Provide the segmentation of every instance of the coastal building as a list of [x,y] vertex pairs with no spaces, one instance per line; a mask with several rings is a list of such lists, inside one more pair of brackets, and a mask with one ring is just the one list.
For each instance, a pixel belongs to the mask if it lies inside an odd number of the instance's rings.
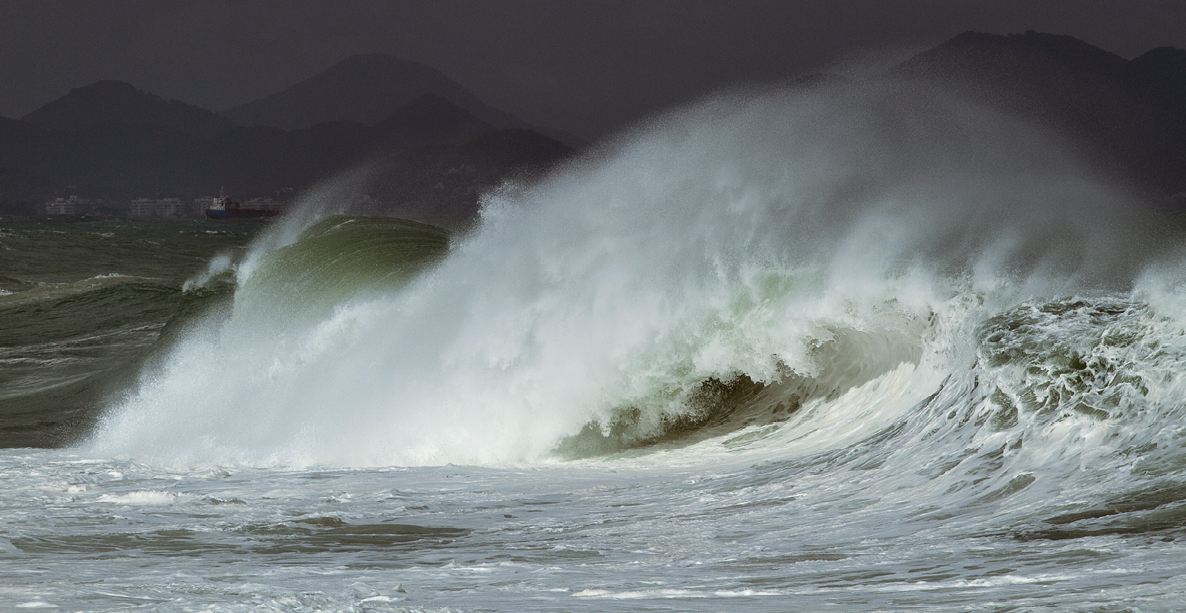
[[72,195],[67,198],[63,198],[59,197],[52,201],[44,203],[45,215],[79,215],[91,212],[94,202],[91,200],[81,198],[76,195]]
[[157,199],[141,198],[132,201],[129,205],[128,213],[130,218],[135,219],[184,219],[192,217],[192,208],[186,204],[179,198],[167,198]]

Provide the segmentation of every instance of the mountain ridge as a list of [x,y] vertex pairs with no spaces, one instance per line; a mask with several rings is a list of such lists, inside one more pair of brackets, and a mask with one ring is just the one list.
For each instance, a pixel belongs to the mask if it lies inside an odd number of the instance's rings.
[[1166,47],[1154,49],[1130,61],[1073,37],[1029,31],[1022,34],[998,35],[968,31],[904,61],[889,72],[893,76],[929,82],[956,90],[961,97],[1050,126],[1074,138],[1094,160],[1157,199],[1186,191],[1186,51]]
[[127,82],[114,80],[102,80],[85,86],[73,88],[65,95],[49,102],[24,116],[21,121],[54,132],[82,130],[106,123],[151,124],[202,138],[225,132],[235,127],[234,123],[217,113],[176,100],[168,100],[137,88]]
[[375,131],[386,141],[394,145],[405,147],[436,142],[443,143],[460,143],[469,141],[495,129],[490,124],[477,118],[461,107],[435,94],[428,93],[415,98],[374,124]]
[[[573,151],[549,133],[489,121],[439,92],[420,92],[384,113],[394,103],[369,107],[367,122],[338,117],[298,129],[233,125],[226,116],[149,93],[123,82],[102,81],[72,90],[21,119],[0,119],[0,201],[31,201],[75,194],[87,197],[194,196],[214,194],[224,184],[237,197],[248,198],[299,189],[353,165],[378,158],[393,177],[382,189],[413,212],[436,207],[451,214],[473,213],[479,192],[523,168],[545,169]],[[888,75],[950,88],[966,99],[1035,120],[1072,136],[1103,168],[1140,186],[1147,196],[1185,210],[1186,178],[1186,51],[1170,47],[1155,48],[1130,61],[1072,37],[1032,32],[1008,35],[964,32],[893,67]],[[425,80],[405,87],[405,94],[448,79],[440,71],[379,53],[351,60],[419,71]],[[794,87],[810,87],[832,77],[803,78]],[[346,71],[335,77],[350,80],[366,72]]]
[[287,129],[301,129],[331,120],[352,120],[372,126],[421,95],[432,94],[446,100],[495,128],[525,128],[546,134],[571,146],[583,144],[575,137],[564,132],[532,125],[509,113],[490,107],[462,85],[438,70],[425,64],[382,53],[351,55],[327,69],[278,92],[224,111],[223,115],[240,125],[265,125]]

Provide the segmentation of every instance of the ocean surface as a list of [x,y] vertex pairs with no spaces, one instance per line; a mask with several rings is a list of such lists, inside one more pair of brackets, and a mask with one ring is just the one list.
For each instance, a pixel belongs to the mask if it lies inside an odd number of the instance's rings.
[[293,213],[272,223],[85,221],[0,221],[0,610],[123,611],[1184,611],[1186,604],[1186,225],[1095,169],[1058,135],[936,92],[886,82],[725,93],[654,118],[531,184],[510,183],[486,196],[477,226],[457,234],[411,221],[353,215],[349,204],[367,191],[365,173],[337,178],[306,194]]

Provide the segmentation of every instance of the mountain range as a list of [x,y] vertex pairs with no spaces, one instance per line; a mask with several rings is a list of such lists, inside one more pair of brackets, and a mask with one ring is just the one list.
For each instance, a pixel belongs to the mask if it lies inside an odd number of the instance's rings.
[[239,125],[263,125],[289,130],[305,129],[327,121],[353,121],[369,125],[375,125],[415,99],[428,94],[444,99],[493,127],[530,129],[547,135],[571,146],[578,147],[584,143],[581,139],[561,131],[529,124],[510,114],[488,106],[465,88],[437,70],[426,65],[384,54],[364,54],[349,57],[323,72],[273,95],[227,110],[222,115]]
[[[485,104],[469,91],[431,67],[382,54],[351,56],[324,72],[265,98],[219,113],[147,93],[120,81],[102,81],[76,89],[17,120],[0,117],[0,213],[31,213],[34,203],[60,195],[121,199],[145,196],[192,197],[217,193],[220,187],[242,199],[298,191],[343,170],[365,164],[381,169],[371,197],[392,212],[450,226],[474,216],[479,194],[510,176],[543,172],[583,144],[565,133],[537,127]],[[1068,136],[1102,169],[1135,186],[1152,199],[1186,209],[1186,51],[1159,47],[1130,61],[1070,37],[1032,32],[1005,36],[967,32],[894,66],[891,76],[946,87],[973,101],[1041,122]]]
[[292,194],[345,169],[364,164],[384,168],[384,175],[404,177],[400,183],[379,179],[366,196],[419,219],[454,226],[475,213],[480,193],[513,174],[539,172],[573,152],[573,148],[511,115],[487,106],[458,84],[427,66],[384,55],[353,56],[324,72],[273,96],[221,113],[163,98],[118,81],[102,81],[75,89],[18,120],[0,119],[0,212],[33,214],[37,201],[69,195],[126,202],[140,196],[188,198],[225,192],[244,198]]
[[893,68],[895,76],[930,82],[952,89],[969,100],[1035,120],[1067,136],[1106,171],[1156,200],[1174,199],[1186,208],[1186,95],[1186,51],[1169,47],[1155,48],[1130,61],[1071,37],[1032,32],[1003,36],[968,31]]

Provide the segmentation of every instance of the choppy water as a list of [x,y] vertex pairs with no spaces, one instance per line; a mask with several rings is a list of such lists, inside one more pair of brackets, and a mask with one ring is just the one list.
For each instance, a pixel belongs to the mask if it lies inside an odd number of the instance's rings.
[[63,444],[94,418],[105,395],[122,390],[168,322],[201,306],[200,291],[182,296],[182,285],[213,258],[241,253],[260,228],[259,224],[213,225],[197,222],[139,222],[105,220],[16,222],[0,224],[0,445],[12,447]]
[[[7,449],[0,457],[0,596],[17,606],[104,611],[698,610],[1169,611],[1184,608],[1186,323],[1180,220],[1150,207],[1089,170],[1055,135],[929,91],[869,83],[726,95],[674,112],[531,185],[488,195],[480,229],[461,237],[413,222],[335,214],[352,186],[348,180],[309,195],[301,212],[269,227],[242,253],[252,229],[118,225],[110,263],[87,247],[41,262],[47,245],[77,245],[88,229],[6,228],[0,239],[28,263],[5,268],[0,310],[5,366],[3,418],[9,436],[74,436],[66,449]],[[186,237],[165,254],[133,250],[154,235]],[[117,299],[124,308],[70,309]]]

